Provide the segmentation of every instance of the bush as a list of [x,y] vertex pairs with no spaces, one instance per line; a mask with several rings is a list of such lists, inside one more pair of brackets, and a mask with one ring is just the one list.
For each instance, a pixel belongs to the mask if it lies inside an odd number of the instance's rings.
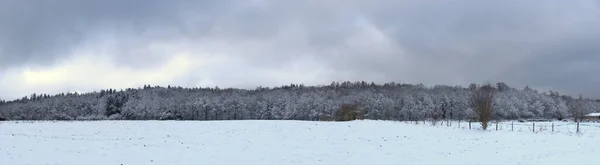
[[76,117],[76,120],[82,121],[97,120],[103,120],[107,118],[101,115],[88,115],[86,116],[82,116]]
[[335,121],[332,119],[334,118],[328,115],[324,115],[326,116],[321,116],[319,119],[319,121]]
[[64,121],[73,120],[73,118],[72,117],[67,115],[68,114],[60,113],[56,113],[58,114],[54,114],[51,116],[51,120],[57,120]]
[[170,112],[172,111],[166,111],[168,112],[164,112],[160,117],[159,120],[182,120],[183,118],[182,116],[176,113]]
[[334,119],[336,121],[345,121],[360,120],[364,118],[364,115],[359,105],[355,104],[344,104],[340,106],[340,108],[335,112]]
[[111,115],[106,119],[111,120],[122,120],[122,118],[121,114],[114,114],[112,115]]

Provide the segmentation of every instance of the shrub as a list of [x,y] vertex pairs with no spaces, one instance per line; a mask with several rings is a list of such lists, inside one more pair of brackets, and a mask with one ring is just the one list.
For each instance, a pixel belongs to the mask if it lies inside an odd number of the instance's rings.
[[86,116],[82,116],[76,117],[76,120],[84,121],[93,120],[103,120],[107,118],[101,115],[88,115]]
[[319,119],[319,121],[335,121],[332,119],[334,118],[328,115],[323,115],[325,116],[321,116]]
[[66,114],[62,113],[55,113],[57,114],[53,114],[50,119],[53,120],[59,120],[63,121],[72,120],[74,119],[70,116]]
[[183,118],[182,116],[176,113],[170,112],[172,111],[166,111],[168,112],[164,112],[160,117],[159,120],[182,120]]
[[360,120],[364,118],[364,115],[359,105],[355,104],[344,104],[340,106],[340,108],[335,112],[334,119],[336,121],[345,121]]
[[122,116],[119,114],[114,114],[112,115],[111,115],[106,119],[111,120],[122,120]]

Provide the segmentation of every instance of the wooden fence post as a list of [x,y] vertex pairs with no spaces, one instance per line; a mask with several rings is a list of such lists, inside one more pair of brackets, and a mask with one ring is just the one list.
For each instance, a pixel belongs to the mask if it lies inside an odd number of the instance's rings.
[[514,122],[511,122],[511,131],[514,131]]
[[580,123],[581,122],[577,121],[577,133],[581,132],[580,131]]
[[471,129],[471,121],[469,121],[469,129]]
[[498,123],[500,122],[496,122],[496,131],[498,131]]
[[535,121],[533,124],[533,131],[535,134]]
[[552,132],[554,132],[554,123],[552,123]]

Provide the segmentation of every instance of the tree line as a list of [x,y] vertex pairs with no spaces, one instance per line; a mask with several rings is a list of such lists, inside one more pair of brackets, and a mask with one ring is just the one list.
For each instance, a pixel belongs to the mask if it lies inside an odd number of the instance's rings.
[[[273,88],[261,87],[254,89],[188,88],[167,86],[163,87],[146,85],[140,88],[130,88],[122,90],[110,89],[86,93],[63,93],[55,95],[37,94],[10,101],[0,100],[0,117],[10,120],[179,120],[320,120],[333,118],[338,110],[345,105],[358,105],[362,111],[361,118],[379,120],[425,120],[429,119],[476,120],[479,115],[472,95],[480,88],[475,83],[467,87],[439,85],[428,87],[422,84],[404,84],[392,82],[383,84],[344,81],[346,82],[333,82],[329,85],[307,86],[296,84],[285,85]],[[480,102],[481,107],[494,107],[489,115],[491,120],[501,120],[539,118],[552,119],[579,118],[583,114],[600,111],[600,100],[596,100],[562,95],[557,92],[541,93],[528,87],[521,89],[512,88],[504,83],[488,85],[494,92],[491,102]]]

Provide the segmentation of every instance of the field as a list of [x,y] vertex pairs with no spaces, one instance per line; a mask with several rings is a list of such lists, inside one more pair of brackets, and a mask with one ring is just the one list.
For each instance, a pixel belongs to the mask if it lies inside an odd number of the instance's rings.
[[[428,164],[473,165],[479,164],[498,165],[514,164],[535,165],[594,164],[600,154],[600,130],[597,124],[588,124],[582,127],[582,134],[575,134],[571,123],[555,123],[555,132],[547,130],[535,133],[528,128],[530,123],[514,123],[511,130],[511,123],[501,123],[499,131],[485,131],[477,130],[478,124],[474,122],[470,131],[467,123],[455,123],[451,126],[444,124],[433,126],[429,123],[414,124],[402,122],[378,121],[326,122],[290,121],[105,121],[83,122],[20,122],[10,121],[0,123],[0,164],[5,165],[121,165],[180,165],[203,164],[239,164],[262,165],[300,164],[315,165],[362,165],[367,164],[388,165],[419,165]],[[552,123],[545,123],[540,126],[547,126]],[[493,123],[490,128],[496,129]]]

